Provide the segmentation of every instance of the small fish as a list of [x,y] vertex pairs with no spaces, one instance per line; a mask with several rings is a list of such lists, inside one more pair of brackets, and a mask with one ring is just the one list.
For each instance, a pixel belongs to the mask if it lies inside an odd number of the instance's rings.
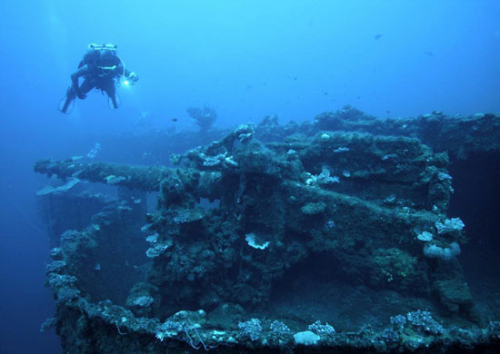
[[433,52],[429,51],[424,51],[423,53],[428,56],[431,57],[435,56],[434,55]]
[[382,34],[377,34],[374,36],[374,40],[378,40],[384,35]]
[[176,118],[172,118],[173,123],[174,122],[177,122],[179,120]]

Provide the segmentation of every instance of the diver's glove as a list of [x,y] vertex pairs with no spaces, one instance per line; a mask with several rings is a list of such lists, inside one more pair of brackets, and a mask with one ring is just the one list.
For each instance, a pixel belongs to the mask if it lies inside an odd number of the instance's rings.
[[138,75],[134,72],[131,72],[128,77],[128,79],[129,79],[134,82],[134,83],[138,81],[139,79]]

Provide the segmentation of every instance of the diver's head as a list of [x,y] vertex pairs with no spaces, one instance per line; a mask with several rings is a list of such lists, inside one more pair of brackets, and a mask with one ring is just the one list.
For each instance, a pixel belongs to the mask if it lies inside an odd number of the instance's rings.
[[101,66],[106,67],[110,67],[119,64],[119,60],[116,55],[114,51],[102,50],[100,53],[100,60]]

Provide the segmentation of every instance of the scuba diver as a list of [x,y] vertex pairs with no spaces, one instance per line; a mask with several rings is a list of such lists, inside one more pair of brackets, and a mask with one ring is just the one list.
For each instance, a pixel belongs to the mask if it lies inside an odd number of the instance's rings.
[[[126,86],[134,84],[139,79],[138,75],[127,70],[123,62],[116,54],[117,46],[113,44],[104,44],[102,45],[90,43],[86,53],[78,66],[78,70],[71,75],[72,84],[68,89],[65,97],[59,106],[59,110],[64,113],[67,113],[70,106],[74,101],[77,96],[80,99],[85,99],[88,92],[94,88],[96,88],[107,94],[109,106],[116,110],[119,105],[119,98],[116,92],[116,86],[120,86],[120,78],[124,78],[123,84]],[[80,76],[84,78],[83,82],[79,86],[79,80]]]

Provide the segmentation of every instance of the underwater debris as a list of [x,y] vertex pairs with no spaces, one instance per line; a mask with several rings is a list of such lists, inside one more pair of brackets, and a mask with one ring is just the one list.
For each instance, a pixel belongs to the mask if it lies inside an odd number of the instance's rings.
[[322,335],[326,336],[335,334],[335,329],[330,325],[328,323],[324,324],[322,324],[319,320],[308,326],[308,329],[318,335]]
[[341,182],[337,176],[330,177],[330,172],[327,168],[323,168],[321,174],[317,175],[316,176],[309,173],[306,174],[307,178],[305,182],[306,182],[307,185],[314,186],[337,183]]
[[253,318],[247,321],[238,323],[239,333],[240,339],[241,337],[244,341],[245,339],[249,339],[252,341],[257,341],[260,339],[262,331],[261,322],[259,319]]
[[302,207],[301,208],[301,212],[307,215],[314,215],[319,214],[325,211],[326,207],[326,204],[322,202],[314,203],[316,202],[310,202],[312,203],[308,203]]
[[461,219],[457,218],[453,218],[451,219],[447,219],[443,222],[437,221],[435,224],[438,234],[444,234],[456,232],[460,232],[465,226]]
[[118,184],[123,181],[127,179],[128,178],[121,176],[109,175],[105,177],[106,183],[112,185]]
[[311,346],[317,345],[321,338],[320,336],[316,334],[311,331],[304,331],[294,334],[294,340],[296,345]]
[[270,331],[269,336],[271,342],[280,346],[284,346],[292,340],[292,333],[289,327],[284,323],[278,320],[274,320],[270,326]]
[[432,240],[434,236],[433,234],[427,231],[423,231],[423,232],[418,234],[417,237],[417,239],[421,241],[426,242],[432,241]]
[[262,244],[257,244],[256,241],[256,236],[254,233],[250,233],[245,235],[245,239],[250,247],[257,249],[263,250],[267,248],[269,245],[270,244],[269,241],[267,241]]
[[216,121],[217,117],[215,110],[205,105],[202,109],[193,107],[187,108],[187,112],[192,119],[195,120],[196,124],[200,127],[200,132],[205,132],[209,130],[212,126],[215,121]]
[[[97,163],[86,163],[82,161],[74,162],[70,160],[62,161],[54,163],[50,160],[40,160],[35,165],[35,171],[39,173],[43,173],[50,176],[56,175],[61,179],[71,177],[75,172],[79,172],[79,179],[97,183],[102,183],[107,182],[106,178],[108,177],[113,181],[112,185],[117,185],[147,191],[158,191],[163,174],[171,172],[168,168],[161,166],[140,167],[124,165]],[[116,181],[115,176],[127,176],[127,178],[123,177]]]
[[444,260],[448,261],[460,254],[461,250],[459,244],[453,241],[448,247],[441,247],[434,244],[426,244],[423,249],[424,255],[430,258],[435,258]]
[[155,244],[154,247],[150,248],[146,251],[146,255],[150,258],[153,258],[158,257],[168,249],[171,245],[172,244],[168,244],[158,243],[159,244]]
[[72,188],[80,182],[80,179],[74,177],[70,177],[66,180],[68,181],[63,185],[57,187],[47,186],[35,193],[39,196],[51,194],[62,193],[66,192]]

